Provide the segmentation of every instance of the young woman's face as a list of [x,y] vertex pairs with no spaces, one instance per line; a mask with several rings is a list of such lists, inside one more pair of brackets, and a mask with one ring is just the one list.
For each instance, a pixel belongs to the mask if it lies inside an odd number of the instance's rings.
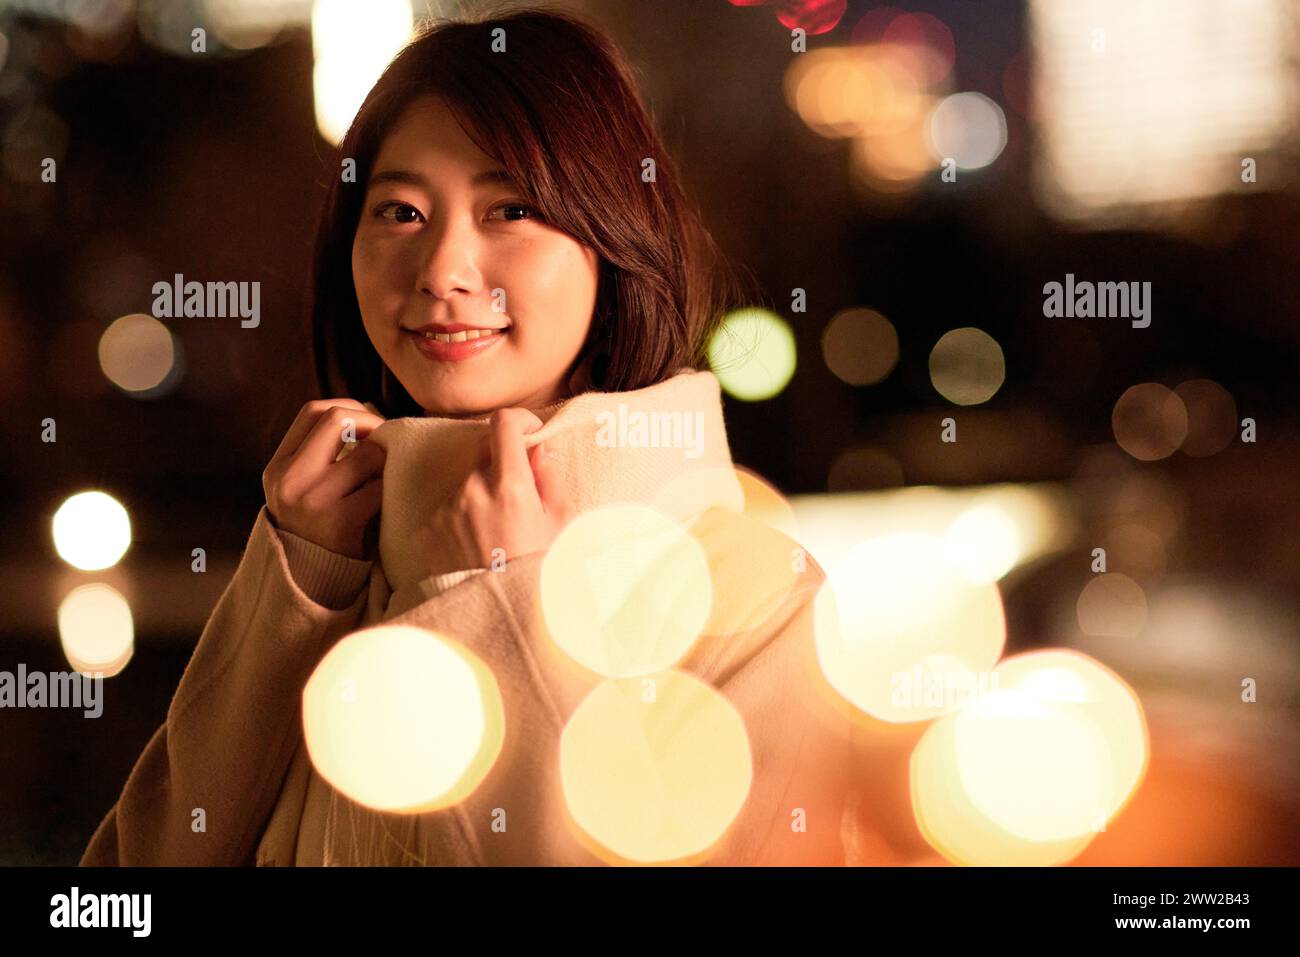
[[[376,156],[352,250],[353,277],[364,328],[380,357],[413,398],[431,415],[481,415],[506,406],[536,408],[570,394],[565,373],[580,351],[591,321],[597,292],[598,258],[595,251],[542,221],[504,172],[468,138],[440,99],[430,96],[413,101],[392,129]],[[475,341],[440,327],[487,329]],[[424,332],[434,332],[461,342],[426,339]]]

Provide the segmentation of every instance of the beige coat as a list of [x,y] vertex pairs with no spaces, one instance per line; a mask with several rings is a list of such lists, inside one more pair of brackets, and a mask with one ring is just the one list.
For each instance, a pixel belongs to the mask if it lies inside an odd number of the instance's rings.
[[[586,865],[612,860],[570,819],[559,782],[559,738],[569,716],[599,679],[569,660],[550,637],[539,603],[540,554],[511,559],[500,571],[425,568],[410,543],[419,520],[462,481],[487,421],[430,417],[390,420],[372,434],[388,450],[377,562],[356,561],[277,530],[265,507],[259,512],[239,567],[203,631],[167,713],[83,855],[82,864],[267,865],[375,864]],[[825,574],[791,538],[740,511],[744,497],[732,471],[717,382],[711,373],[685,371],[665,382],[635,392],[585,394],[537,412],[545,423],[525,444],[545,440],[580,511],[621,502],[651,504],[675,516],[700,543],[709,562],[714,602],[703,632],[676,667],[709,682],[735,707],[744,723],[751,749],[752,783],[740,813],[710,850],[687,863],[843,865],[841,830],[849,778],[849,725],[815,661],[812,602]],[[307,754],[302,727],[302,689],[319,660],[341,636],[379,622],[423,626],[461,641],[491,669],[501,692],[507,724],[501,753],[478,788],[453,808],[410,816],[374,811],[345,798],[318,775]],[[645,447],[629,422],[651,412],[681,412],[703,430],[694,449],[675,446]],[[503,810],[510,824],[504,832],[492,826]]]

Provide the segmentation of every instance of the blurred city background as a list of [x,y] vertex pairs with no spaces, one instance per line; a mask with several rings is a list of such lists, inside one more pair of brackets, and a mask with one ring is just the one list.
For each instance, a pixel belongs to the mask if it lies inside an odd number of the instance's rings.
[[[757,277],[766,298],[731,316],[714,353],[735,461],[753,473],[751,506],[790,530],[862,605],[846,625],[897,639],[890,669],[949,655],[983,671],[1011,658],[1002,685],[1065,701],[1052,724],[944,727],[970,716],[895,714],[879,683],[847,681],[840,689],[864,715],[863,859],[881,863],[1300,864],[1300,521],[1300,349],[1300,6],[1292,0],[904,0],[891,7],[850,0],[574,0],[559,4],[606,30],[627,54],[692,199],[727,256]],[[340,135],[378,72],[420,19],[482,9],[483,3],[376,0],[0,0],[0,383],[5,537],[0,555],[0,670],[108,669],[102,718],[67,709],[0,710],[0,864],[74,864],[165,711],[202,626],[233,572],[262,499],[261,472],[300,406],[314,396],[302,313],[314,230]],[[261,325],[247,330],[235,319],[153,319],[153,283],[172,278],[261,282]],[[1046,284],[1150,283],[1147,318],[1048,315]],[[1085,830],[1069,797],[1092,771],[1069,752],[1086,719],[1105,742],[1104,824]],[[951,770],[953,733],[984,748],[980,766]],[[1002,826],[996,841],[973,838],[978,815]],[[193,548],[206,549],[207,573],[191,572]],[[806,30],[806,52],[791,50],[794,27]]]

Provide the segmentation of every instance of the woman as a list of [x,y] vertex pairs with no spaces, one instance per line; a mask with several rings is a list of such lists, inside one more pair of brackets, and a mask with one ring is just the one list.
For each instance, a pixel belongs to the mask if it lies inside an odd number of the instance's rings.
[[[613,503],[651,504],[689,529],[707,559],[712,598],[707,620],[676,668],[708,682],[737,710],[749,742],[752,777],[744,802],[718,841],[685,862],[716,864],[840,864],[848,733],[817,670],[811,634],[813,596],[825,577],[793,540],[738,513],[744,499],[731,467],[717,383],[701,359],[724,298],[709,280],[711,245],[685,205],[672,167],[614,48],[593,28],[551,12],[525,10],[491,20],[444,23],[411,43],[379,78],[343,142],[320,231],[314,275],[313,340],[321,391],[352,396],[305,404],[264,473],[266,498],[238,570],[205,628],[167,714],[82,859],[85,864],[583,864],[625,861],[570,818],[556,758],[564,724],[600,678],[568,661],[549,633],[538,582],[548,550],[573,517]],[[436,812],[400,815],[363,808],[322,779],[303,741],[302,689],[322,657],[343,635],[380,622],[421,626],[463,642],[493,671],[504,701],[506,738],[489,774],[463,802]],[[651,444],[645,424],[673,426]]]

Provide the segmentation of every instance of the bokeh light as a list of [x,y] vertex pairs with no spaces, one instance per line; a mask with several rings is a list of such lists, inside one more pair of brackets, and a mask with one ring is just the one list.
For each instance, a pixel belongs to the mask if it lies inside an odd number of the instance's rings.
[[996,666],[996,689],[930,727],[912,755],[911,786],[915,818],[928,842],[956,864],[991,866],[1062,864],[1079,853],[1124,806],[1140,784],[1149,760],[1149,737],[1141,705],[1132,689],[1107,668],[1078,652],[1050,650],[1017,655]]
[[868,385],[882,381],[892,370],[898,361],[899,349],[898,336],[892,323],[876,310],[855,308],[841,311],[832,318],[822,335],[822,352],[828,368],[840,379],[850,385]]
[[314,56],[313,83],[316,121],[321,135],[332,144],[338,145],[370,90],[392,58],[411,39],[414,21],[410,0],[371,0],[363,5],[344,0],[316,0],[312,10],[312,36]]
[[544,558],[540,574],[541,604],[546,626],[554,642],[576,662],[605,677],[627,677],[668,669],[685,655],[708,619],[712,598],[708,562],[697,540],[659,510],[632,504],[596,508],[578,516],[561,531]]
[[316,771],[332,786],[358,804],[383,812],[420,813],[457,804],[474,790],[490,770],[503,745],[505,722],[499,688],[490,670],[465,647],[432,631],[408,626],[381,625],[344,636],[320,661],[303,691],[303,725],[306,747]]
[[929,368],[933,387],[948,401],[961,406],[975,405],[988,401],[1001,387],[1005,378],[1005,360],[1001,347],[990,335],[972,326],[953,330],[943,335],[932,349],[929,359]]
[[864,132],[869,135],[880,136],[904,132],[910,127],[922,125],[935,101],[934,97],[927,92],[922,80],[923,64],[917,49],[913,47],[886,46],[865,49],[862,54],[874,68],[873,81],[880,91],[880,106],[865,125]]
[[651,503],[652,507],[684,523],[709,507],[717,506],[764,523],[794,538],[798,537],[798,529],[793,510],[785,496],[757,472],[743,466],[720,466],[685,470],[673,476],[655,493]]
[[108,677],[118,674],[131,659],[134,649],[134,625],[129,603],[116,589],[104,583],[95,582],[79,586],[67,594],[60,603],[58,610],[58,627],[62,649],[71,667],[82,674],[98,674]]
[[[1091,833],[1053,842],[1027,840],[998,827],[977,807],[961,787],[956,748],[956,715],[939,720],[929,727],[913,751],[910,762],[910,792],[915,821],[926,841],[952,863],[967,866],[1049,866],[1065,863],[1084,849],[1092,839]],[[1035,755],[1020,755],[1023,763],[1032,763]],[[1002,761],[1015,760],[1016,754],[1005,754]]]
[[959,786],[974,805],[999,828],[1027,841],[1045,842],[1071,840],[1091,831],[1115,788],[1106,741],[1098,728],[1078,709],[1021,692],[1001,691],[977,701],[954,716],[954,748]]
[[1167,560],[1167,551],[1165,541],[1155,528],[1146,522],[1129,521],[1118,524],[1108,530],[1105,541],[1108,567],[1129,571],[1148,578],[1163,573]]
[[1110,572],[1094,576],[1083,588],[1076,603],[1079,625],[1084,634],[1099,637],[1137,637],[1146,623],[1148,610],[1145,592],[1137,582],[1122,572]]
[[[851,182],[865,201],[877,206],[899,207],[913,193],[922,176],[937,166],[929,140],[930,117],[946,88],[955,53],[951,34],[943,23],[928,14],[903,14],[889,7],[870,11],[853,27],[851,44],[846,47],[821,47],[791,59],[784,78],[785,99],[810,130],[825,138],[851,138]],[[963,155],[978,156],[967,148]]]
[[1231,394],[1216,382],[1206,379],[1183,381],[1173,392],[1182,401],[1187,413],[1188,427],[1186,436],[1180,446],[1183,453],[1196,457],[1214,455],[1226,448],[1236,436],[1238,425],[1236,404]]
[[137,20],[134,0],[100,0],[100,2],[75,4],[64,8],[70,24],[65,36],[69,49],[84,61],[113,62],[132,46],[137,36]]
[[[1035,113],[1038,119],[1033,183],[1040,203],[1060,219],[1086,221],[1094,228],[1156,224],[1181,201],[1236,191],[1254,192],[1258,187],[1241,179],[1241,159],[1271,153],[1294,137],[1296,109],[1293,0],[1238,0],[1229,6],[1187,3],[1182,0],[1093,0],[1086,4],[1030,0],[1029,41],[1033,51]],[[1278,180],[1290,179],[1295,164],[1277,165]]]
[[1001,578],[1021,561],[1022,550],[1015,518],[1003,509],[993,504],[981,504],[972,507],[959,516],[950,527],[946,539],[948,560],[971,580],[977,582],[994,582]]
[[698,542],[708,562],[712,596],[709,616],[702,629],[704,636],[742,635],[768,622],[786,600],[803,570],[809,563],[794,540],[763,521],[711,509],[690,526],[690,533]]
[[786,497],[769,481],[752,469],[738,465],[734,471],[744,494],[744,514],[779,530],[793,538],[799,538],[799,530],[792,506]]
[[860,135],[878,111],[886,106],[887,91],[881,71],[860,51],[834,48],[812,50],[793,59],[785,74],[784,89],[787,103],[811,130],[826,138],[841,138]]
[[106,378],[119,388],[129,393],[140,393],[152,396],[166,392],[179,380],[178,345],[171,332],[165,325],[152,316],[137,313],[119,317],[105,330],[98,343],[98,356],[100,367]]
[[717,506],[738,513],[745,510],[745,493],[740,483],[738,470],[729,466],[712,466],[683,470],[673,475],[656,491],[649,505],[682,523],[686,523],[707,509]]
[[[153,46],[175,56],[194,57],[223,54],[224,47],[216,33],[207,30],[205,14],[205,0],[136,0],[136,18],[140,36]],[[195,29],[204,29],[202,50],[195,50]]]
[[912,191],[918,179],[935,165],[925,138],[926,117],[932,98],[920,96],[891,114],[901,120],[883,131],[873,130],[852,142],[853,171],[856,181],[879,193],[907,193]]
[[942,100],[930,115],[927,129],[933,157],[937,162],[950,157],[960,169],[970,170],[983,168],[994,162],[1002,152],[1007,142],[1007,122],[1002,110],[994,101],[980,93],[965,92],[951,95]]
[[1135,691],[1113,671],[1091,657],[1072,650],[1050,649],[1015,655],[1000,663],[997,668],[999,690],[1023,692],[1045,700],[1068,704],[1082,709],[1103,734],[1110,763],[1111,789],[1100,809],[1107,822],[1118,813],[1136,790],[1146,770],[1149,759],[1149,733],[1141,704]]
[[640,864],[673,861],[703,854],[724,834],[748,797],[753,771],[747,732],[736,708],[708,684],[685,672],[667,671],[650,676],[622,681],[606,680],[593,689],[569,718],[560,740],[560,775],[566,805],[575,823],[589,836],[622,860]]
[[[823,569],[833,568],[865,541],[901,534],[924,533],[942,542],[945,561],[953,562],[948,539],[957,520],[973,510],[994,509],[1013,524],[1018,553],[1017,567],[1070,547],[1080,534],[1076,499],[1065,487],[1045,483],[1033,485],[1010,484],[964,489],[921,486],[824,495],[800,495],[789,500],[799,522],[799,542],[809,548]],[[959,566],[952,570],[966,580]]]
[[782,0],[775,12],[779,22],[789,29],[801,28],[810,36],[829,32],[839,23],[847,8],[847,0]]
[[55,513],[52,523],[52,533],[56,551],[65,562],[85,572],[109,568],[118,562],[131,543],[131,526],[127,511],[115,498],[101,491],[89,491],[73,495],[63,502]]
[[1170,389],[1158,383],[1142,383],[1128,388],[1117,401],[1112,412],[1112,427],[1116,441],[1125,452],[1139,460],[1151,461],[1167,457],[1180,447],[1188,433],[1188,414],[1182,399]]
[[905,14],[897,8],[885,6],[871,8],[857,20],[850,34],[851,42],[856,45],[873,45],[882,43],[885,32],[895,19]]
[[955,62],[955,43],[951,32],[947,26],[935,16],[925,13],[904,13],[891,18],[880,33],[880,42],[889,47],[906,49],[916,52],[921,82],[926,86],[933,87],[948,77]]
[[1005,619],[997,585],[972,581],[949,562],[947,542],[938,536],[903,532],[861,542],[832,567],[816,599],[814,610],[817,655],[828,682],[850,703],[871,717],[890,722],[909,722],[930,719],[951,709],[950,701],[934,705],[919,692],[937,684],[947,688],[978,681],[978,675],[993,669],[1005,643]]
[[793,333],[788,324],[776,314],[762,308],[745,308],[728,313],[710,340],[707,351],[709,364],[724,390],[735,398],[746,401],[758,401],[771,398],[783,390],[795,372],[797,351]]
[[281,0],[204,0],[206,18],[213,31],[225,45],[238,50],[256,49],[273,41],[284,27],[297,20],[297,15],[306,11],[303,3],[287,3]]

